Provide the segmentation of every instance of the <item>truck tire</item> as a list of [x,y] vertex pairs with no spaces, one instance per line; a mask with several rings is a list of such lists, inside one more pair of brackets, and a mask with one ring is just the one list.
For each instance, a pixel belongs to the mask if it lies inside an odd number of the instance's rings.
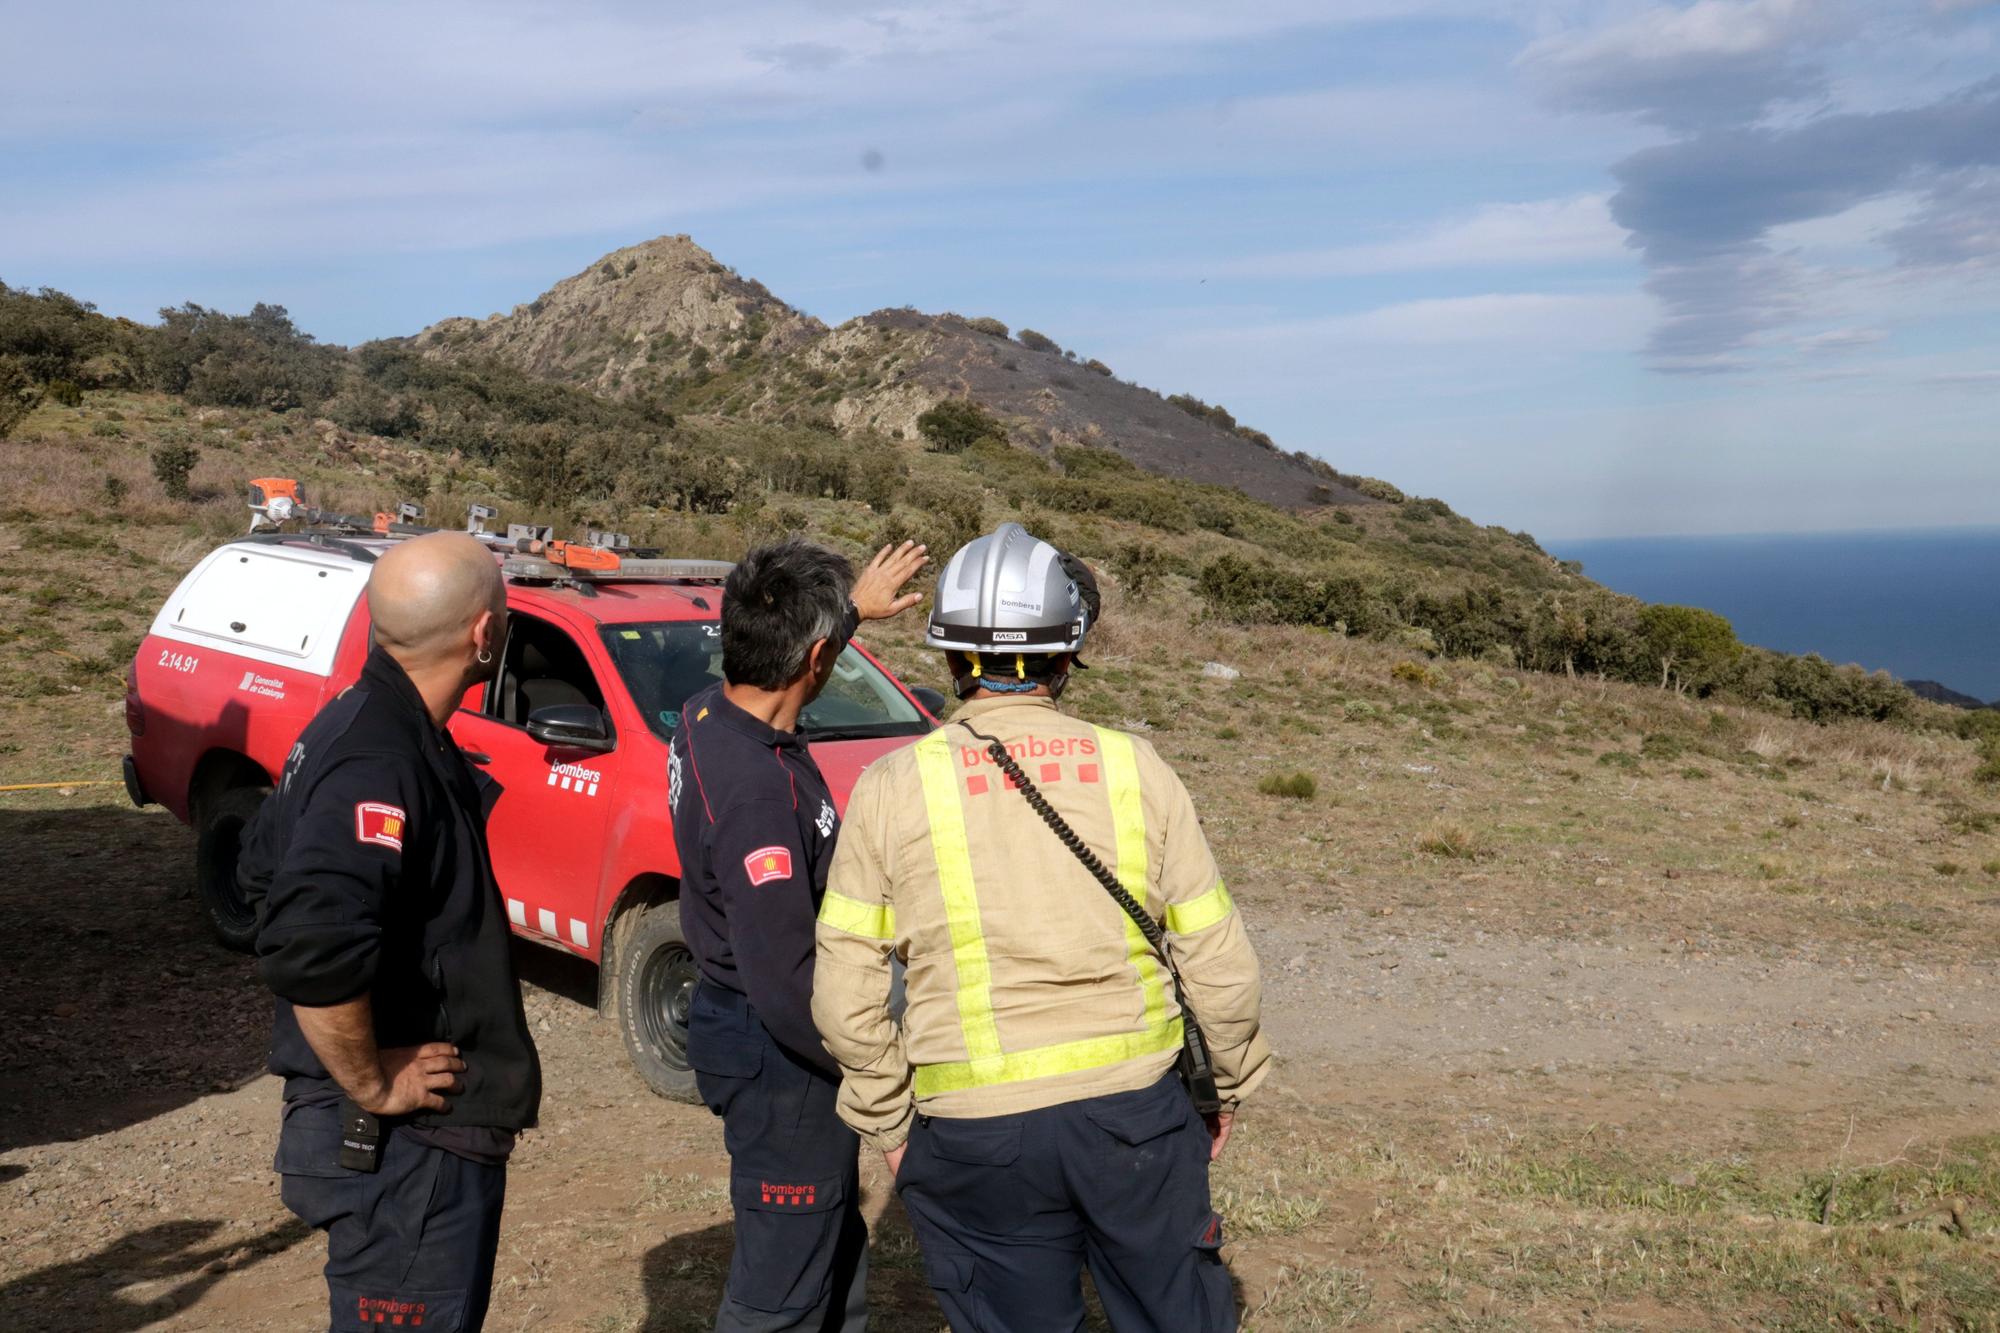
[[616,1004],[626,1047],[636,1069],[651,1089],[663,1097],[686,1102],[699,1102],[695,1076],[687,1057],[688,1015],[698,974],[696,963],[683,938],[677,901],[667,900],[639,908],[640,918],[625,930],[617,959],[618,974]]
[[230,787],[203,805],[196,855],[196,894],[217,941],[231,950],[248,953],[253,948],[257,917],[236,882],[236,869],[244,828],[262,805],[269,789],[259,786]]

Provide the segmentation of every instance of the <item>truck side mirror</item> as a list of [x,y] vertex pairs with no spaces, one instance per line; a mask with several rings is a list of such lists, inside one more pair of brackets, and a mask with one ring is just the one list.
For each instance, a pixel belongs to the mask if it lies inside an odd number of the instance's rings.
[[530,737],[552,747],[586,750],[595,753],[609,752],[616,746],[606,718],[600,709],[587,704],[562,704],[535,709],[529,716],[526,729]]
[[942,692],[930,687],[918,686],[911,689],[911,694],[924,709],[934,717],[942,719],[948,707],[947,698]]

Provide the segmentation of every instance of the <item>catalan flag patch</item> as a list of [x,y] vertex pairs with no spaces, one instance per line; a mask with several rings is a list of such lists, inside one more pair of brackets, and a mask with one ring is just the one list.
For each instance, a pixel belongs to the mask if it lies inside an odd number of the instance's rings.
[[379,802],[359,802],[355,808],[357,842],[383,846],[399,852],[403,850],[403,838],[407,820],[405,811],[399,807]]
[[744,864],[750,884],[754,887],[791,878],[793,872],[791,851],[783,846],[769,846],[752,852],[745,857]]

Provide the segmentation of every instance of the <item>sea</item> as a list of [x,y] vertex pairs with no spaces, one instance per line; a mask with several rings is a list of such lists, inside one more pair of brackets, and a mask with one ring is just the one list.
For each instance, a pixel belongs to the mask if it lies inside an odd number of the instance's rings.
[[1791,653],[1816,653],[1830,660],[1888,671],[1902,680],[1931,680],[1987,702],[2000,700],[2000,526],[1903,531],[1589,539],[1545,543],[1560,558],[1581,561],[1587,578],[1648,601],[1705,607],[1728,618],[1743,641]]

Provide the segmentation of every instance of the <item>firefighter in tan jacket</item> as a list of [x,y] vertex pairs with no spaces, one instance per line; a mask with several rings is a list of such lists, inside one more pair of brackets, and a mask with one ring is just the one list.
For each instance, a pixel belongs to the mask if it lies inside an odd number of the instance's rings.
[[[1144,740],[1064,716],[1055,703],[1096,611],[1095,585],[1082,565],[1010,523],[958,551],[941,578],[927,642],[946,651],[964,703],[949,725],[870,766],[854,789],[819,916],[813,1019],[843,1071],[839,1115],[886,1155],[947,1319],[958,1333],[1042,1333],[1082,1326],[1081,1268],[1086,1261],[1114,1330],[1185,1333],[1236,1328],[1231,1287],[1218,1255],[1222,1221],[1210,1208],[1207,1164],[1223,1149],[1237,1105],[1267,1073],[1256,961],[1183,784]],[[1168,968],[1141,931],[1036,811],[986,749],[993,740],[1146,912],[1162,925],[1212,1059],[1222,1111],[1200,1117],[1176,1073],[1184,1018]],[[907,1007],[899,1027],[890,1010],[892,957],[906,964]]]

